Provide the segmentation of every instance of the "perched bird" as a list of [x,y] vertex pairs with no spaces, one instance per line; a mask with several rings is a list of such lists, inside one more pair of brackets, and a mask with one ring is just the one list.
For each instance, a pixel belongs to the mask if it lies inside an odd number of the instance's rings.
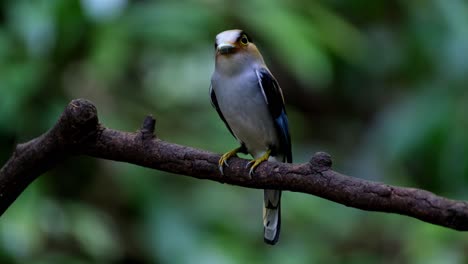
[[[219,169],[223,175],[223,166],[228,166],[228,159],[240,153],[251,154],[254,159],[247,164],[251,166],[249,174],[253,174],[256,167],[264,161],[292,162],[291,143],[283,95],[279,85],[265,64],[262,56],[250,37],[242,30],[235,29],[222,32],[216,36],[215,47],[215,69],[211,79],[210,94],[212,104],[231,133],[240,142],[240,147],[226,153],[219,159]],[[281,190],[264,190],[264,208],[263,212],[264,234],[264,242],[274,245],[278,241],[281,223],[280,212]]]

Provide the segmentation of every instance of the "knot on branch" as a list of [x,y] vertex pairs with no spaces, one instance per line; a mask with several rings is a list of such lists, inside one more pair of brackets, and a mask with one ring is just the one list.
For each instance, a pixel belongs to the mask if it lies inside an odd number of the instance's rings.
[[82,142],[89,138],[90,135],[95,135],[98,130],[98,122],[97,109],[91,101],[84,99],[73,99],[68,105],[54,128],[56,131],[56,135],[66,144],[77,144]]
[[322,152],[318,152],[314,154],[309,162],[313,170],[318,172],[322,172],[330,169],[332,165],[332,162],[331,157],[328,153]]
[[143,122],[142,126],[140,130],[142,140],[144,140],[151,139],[155,137],[155,133],[154,135],[156,121],[151,115],[147,115],[149,116],[146,116]]

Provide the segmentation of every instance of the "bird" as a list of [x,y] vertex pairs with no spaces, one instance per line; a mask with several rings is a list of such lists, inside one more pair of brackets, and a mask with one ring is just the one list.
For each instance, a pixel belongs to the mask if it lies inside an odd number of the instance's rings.
[[[262,162],[267,161],[292,163],[291,139],[283,94],[278,82],[265,64],[263,57],[250,37],[245,31],[238,29],[232,29],[217,34],[215,41],[215,68],[211,78],[211,83],[209,91],[212,105],[232,135],[239,142],[240,146],[222,155],[218,163],[220,172],[224,176],[223,167],[229,167],[228,159],[235,156],[239,153],[250,154],[253,158],[246,166],[250,166],[249,175],[253,175],[256,169]],[[267,244],[274,245],[278,242],[281,226],[281,190],[264,189],[263,210],[264,240]]]

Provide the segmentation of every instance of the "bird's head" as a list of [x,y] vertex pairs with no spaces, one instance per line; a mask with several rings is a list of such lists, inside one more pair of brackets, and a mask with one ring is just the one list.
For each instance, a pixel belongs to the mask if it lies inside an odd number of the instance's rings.
[[215,43],[216,63],[217,68],[223,68],[233,70],[239,69],[246,65],[259,64],[263,64],[264,62],[262,56],[251,39],[243,30],[233,29],[234,30],[229,30],[219,33],[216,37]]

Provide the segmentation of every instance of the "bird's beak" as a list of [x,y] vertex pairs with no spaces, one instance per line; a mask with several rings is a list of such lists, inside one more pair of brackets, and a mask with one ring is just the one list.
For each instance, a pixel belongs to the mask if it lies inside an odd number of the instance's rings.
[[222,43],[217,46],[217,51],[221,54],[229,54],[234,52],[235,50],[235,46],[233,44],[227,43]]

